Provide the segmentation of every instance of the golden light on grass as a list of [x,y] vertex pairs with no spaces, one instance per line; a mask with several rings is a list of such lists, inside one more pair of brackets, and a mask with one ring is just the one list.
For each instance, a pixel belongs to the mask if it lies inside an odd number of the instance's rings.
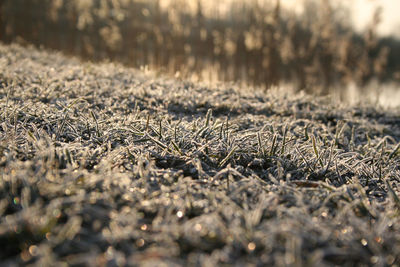
[[178,218],[182,218],[184,215],[183,211],[178,211],[176,214]]
[[145,244],[145,240],[143,239],[139,239],[136,241],[136,245],[139,247],[143,247]]
[[33,256],[37,256],[38,252],[38,247],[35,245],[31,245],[29,248],[29,253]]
[[248,243],[248,247],[247,245],[249,251],[254,251],[256,248],[256,244],[253,242]]
[[[221,1],[201,0],[190,1],[186,0],[103,0],[68,1],[58,0],[50,4],[46,1],[34,3],[35,9],[21,10],[17,4],[8,4],[5,12],[4,22],[5,39],[14,39],[19,36],[32,43],[66,51],[93,60],[112,59],[137,68],[143,68],[171,75],[179,73],[180,78],[212,83],[222,81],[232,81],[247,85],[269,88],[289,83],[299,90],[305,90],[310,93],[327,93],[330,88],[343,88],[352,81],[359,87],[363,87],[374,79],[382,81],[391,77],[395,70],[393,66],[400,65],[384,48],[384,44],[379,44],[377,37],[381,29],[373,15],[368,15],[367,34],[355,32],[351,24],[351,14],[364,13],[364,4],[341,4],[345,1],[322,1],[304,0],[300,1],[268,0],[225,0]],[[390,11],[387,0],[374,2],[386,4],[382,15],[384,23]],[[21,20],[12,19],[15,17],[25,18]],[[392,66],[388,72],[387,66]]]
[[196,223],[194,227],[195,231],[200,232],[202,229],[202,225],[198,223],[197,224]]
[[367,240],[363,238],[364,239],[360,239],[362,240],[360,241],[363,246],[367,246],[368,245],[368,241]]

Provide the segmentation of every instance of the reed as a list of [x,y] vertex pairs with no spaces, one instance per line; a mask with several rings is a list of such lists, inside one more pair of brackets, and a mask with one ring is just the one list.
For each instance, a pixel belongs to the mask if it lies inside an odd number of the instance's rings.
[[197,0],[194,6],[191,1],[177,0],[166,1],[158,0],[88,0],[84,1],[72,0],[44,0],[40,1],[26,0],[3,0],[1,4],[1,39],[6,42],[14,41],[20,38],[36,45],[59,50],[91,60],[115,60],[134,67],[148,66],[150,69],[196,80],[240,81],[252,85],[261,85],[267,88],[284,83],[293,83],[296,88],[314,92],[319,91],[326,92],[328,88],[350,82],[363,86],[373,79],[384,80],[390,79],[399,68],[398,61],[391,59],[394,54],[386,45],[390,44],[392,48],[398,46],[397,42],[381,41],[377,38],[376,29],[380,20],[378,11],[372,20],[370,27],[365,36],[355,33],[347,19],[349,11],[340,8],[334,9],[329,0],[319,1],[304,1],[305,14],[299,14],[283,9],[279,0],[249,1],[239,0],[231,3]]

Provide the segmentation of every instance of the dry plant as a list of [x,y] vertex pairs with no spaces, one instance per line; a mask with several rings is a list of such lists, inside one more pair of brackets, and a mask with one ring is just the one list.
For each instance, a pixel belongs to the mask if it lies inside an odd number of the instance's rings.
[[7,42],[14,41],[18,36],[31,43],[57,49],[93,60],[112,59],[134,67],[148,66],[152,69],[187,77],[209,80],[244,81],[249,84],[268,87],[285,83],[294,83],[296,88],[310,91],[326,91],[329,87],[352,81],[361,86],[373,79],[388,79],[398,68],[394,58],[390,63],[391,70],[386,69],[391,52],[376,37],[376,28],[380,20],[378,11],[371,23],[370,29],[364,37],[355,33],[346,20],[346,9],[333,9],[329,0],[319,1],[305,1],[305,14],[299,15],[281,8],[279,0],[251,1],[235,1],[226,5],[197,0],[195,7],[185,0],[171,0],[167,6],[160,0],[141,1],[137,0],[87,0],[83,1],[47,0],[4,0],[1,6],[1,25],[2,39]]

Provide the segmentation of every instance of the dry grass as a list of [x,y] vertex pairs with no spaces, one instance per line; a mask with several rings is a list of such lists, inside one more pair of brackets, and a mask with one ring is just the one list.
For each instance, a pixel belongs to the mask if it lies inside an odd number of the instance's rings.
[[29,48],[0,45],[0,246],[0,259],[3,265],[57,265],[63,263],[74,265],[154,265],[162,263],[172,266],[205,265],[294,265],[298,266],[369,265],[385,266],[400,263],[400,245],[399,155],[400,128],[399,112],[382,110],[369,106],[344,107],[331,104],[328,99],[297,95],[280,95],[276,92],[265,93],[226,85],[210,87],[183,81],[153,78],[138,71],[111,64],[91,64]]
[[302,15],[292,13],[282,8],[279,0],[245,1],[234,1],[227,7],[217,1],[198,0],[192,10],[188,7],[191,1],[181,0],[171,0],[167,7],[163,8],[164,0],[151,0],[147,1],[135,0],[60,0],[56,1],[6,0],[0,8],[0,35],[3,41],[12,41],[21,38],[38,46],[42,45],[93,60],[112,59],[134,67],[148,66],[152,69],[167,73],[179,73],[182,77],[205,80],[243,81],[248,84],[268,87],[284,83],[295,83],[297,88],[315,92],[325,92],[331,87],[354,81],[359,86],[363,86],[373,79],[384,80],[393,79],[393,74],[399,70],[398,42],[386,40],[392,51],[377,38],[376,31],[380,18],[378,13],[371,20],[371,27],[364,36],[354,32],[349,21],[348,10],[332,8],[331,1],[304,1],[306,13]]

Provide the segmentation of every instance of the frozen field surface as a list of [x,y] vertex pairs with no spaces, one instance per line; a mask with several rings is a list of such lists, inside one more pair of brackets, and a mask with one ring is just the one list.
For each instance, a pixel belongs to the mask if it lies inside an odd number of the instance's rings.
[[299,94],[283,94],[276,91],[266,92],[230,85],[211,86],[158,77],[118,65],[85,63],[58,54],[12,45],[0,45],[0,265],[81,266],[217,266],[221,265],[298,266],[367,265],[386,266],[400,264],[400,110],[385,110],[369,105],[346,106],[332,103],[328,98],[317,98]]

